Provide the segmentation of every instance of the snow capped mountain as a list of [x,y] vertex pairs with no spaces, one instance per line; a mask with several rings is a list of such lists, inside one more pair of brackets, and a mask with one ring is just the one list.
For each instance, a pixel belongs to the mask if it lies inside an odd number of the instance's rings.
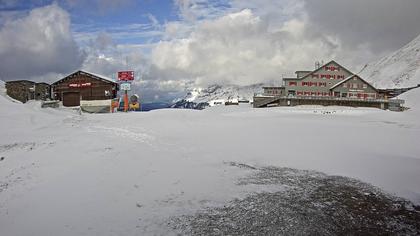
[[376,62],[367,64],[360,73],[361,76],[378,88],[394,88],[411,87],[420,84],[420,34],[419,36],[400,49],[383,58]]
[[207,106],[211,106],[219,104],[223,104],[227,101],[238,100],[245,100],[252,101],[254,94],[261,91],[263,84],[256,84],[248,86],[226,85],[225,86],[219,85],[212,85],[206,88],[194,88],[190,89],[185,97],[174,101],[173,108],[183,108],[202,109]]

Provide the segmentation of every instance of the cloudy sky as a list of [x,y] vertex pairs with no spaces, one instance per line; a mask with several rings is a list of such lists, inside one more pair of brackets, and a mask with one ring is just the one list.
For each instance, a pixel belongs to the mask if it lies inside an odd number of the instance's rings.
[[0,0],[0,80],[28,79],[51,82],[77,70],[82,69],[115,78],[116,71],[130,69],[136,72],[136,85],[145,101],[168,101],[184,94],[185,88],[202,87],[214,84],[248,85],[258,83],[280,83],[282,76],[292,76],[295,70],[313,69],[315,61],[328,61],[333,59],[357,73],[364,65],[401,47],[420,34],[420,0],[351,0],[185,0],[55,0]]

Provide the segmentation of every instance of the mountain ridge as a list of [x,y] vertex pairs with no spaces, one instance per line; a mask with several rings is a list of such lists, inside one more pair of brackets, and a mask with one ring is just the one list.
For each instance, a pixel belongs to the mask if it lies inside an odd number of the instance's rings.
[[377,61],[366,64],[359,74],[368,81],[378,88],[400,88],[417,86],[420,82],[420,35],[399,49],[386,56],[383,57]]
[[231,85],[224,85],[214,84],[204,88],[191,88],[187,90],[187,94],[182,98],[174,100],[171,106],[173,108],[203,109],[208,106],[213,106],[217,104],[223,104],[227,101],[235,99],[242,100],[252,101],[254,94],[262,90],[263,84],[257,84],[245,86]]

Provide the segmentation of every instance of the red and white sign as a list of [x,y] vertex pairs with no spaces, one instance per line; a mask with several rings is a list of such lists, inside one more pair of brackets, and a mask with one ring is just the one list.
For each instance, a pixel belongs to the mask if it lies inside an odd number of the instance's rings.
[[90,87],[92,84],[89,82],[85,83],[72,83],[68,85],[68,87],[73,88],[88,87]]
[[130,81],[134,80],[134,71],[122,71],[118,72],[118,81]]

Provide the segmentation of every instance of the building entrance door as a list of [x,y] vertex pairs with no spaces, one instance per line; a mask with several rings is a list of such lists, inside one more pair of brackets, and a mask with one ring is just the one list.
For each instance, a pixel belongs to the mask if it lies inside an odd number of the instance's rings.
[[63,94],[63,98],[62,103],[63,101],[63,106],[71,107],[72,106],[80,106],[80,92],[64,92]]
[[294,96],[292,97],[296,96],[296,91],[292,90],[289,90],[288,92],[288,96]]

